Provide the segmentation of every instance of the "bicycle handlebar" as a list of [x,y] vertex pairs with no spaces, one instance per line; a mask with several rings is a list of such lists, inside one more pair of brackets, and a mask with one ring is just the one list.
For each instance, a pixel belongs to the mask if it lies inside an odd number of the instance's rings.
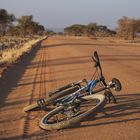
[[102,69],[100,62],[100,61],[97,51],[95,51],[92,57],[92,58],[95,63],[95,67],[98,68],[99,68],[101,76],[103,76]]
[[100,78],[101,76],[100,81],[103,81],[101,82],[105,85],[103,86],[107,86],[106,81],[105,83],[105,79],[103,75],[102,68],[101,66],[99,57],[97,51],[95,51],[92,57],[92,58],[95,63],[95,67],[98,69],[99,67],[100,73]]

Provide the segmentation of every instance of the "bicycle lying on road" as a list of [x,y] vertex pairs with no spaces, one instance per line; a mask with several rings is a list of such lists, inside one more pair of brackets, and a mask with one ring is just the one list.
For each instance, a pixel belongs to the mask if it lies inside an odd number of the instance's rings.
[[49,93],[49,98],[45,99],[39,99],[36,104],[30,105],[24,108],[24,111],[29,111],[39,109],[46,109],[49,105],[53,105],[55,108],[52,110],[41,119],[40,123],[40,127],[46,130],[49,130],[66,128],[80,122],[84,119],[91,114],[94,116],[101,110],[102,110],[105,105],[107,101],[111,102],[111,99],[116,104],[116,100],[114,96],[111,91],[111,87],[112,88],[116,91],[120,91],[121,89],[121,84],[119,80],[115,78],[114,78],[108,83],[106,83],[105,79],[102,72],[102,69],[98,55],[99,54],[95,51],[93,56],[92,57],[93,61],[95,62],[95,66],[96,70],[91,79],[91,80],[88,81],[85,79],[69,84],[54,91]]

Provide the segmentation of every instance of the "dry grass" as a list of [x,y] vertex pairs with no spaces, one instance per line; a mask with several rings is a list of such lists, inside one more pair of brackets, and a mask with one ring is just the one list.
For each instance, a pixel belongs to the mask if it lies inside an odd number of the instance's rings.
[[6,64],[4,63],[9,64],[15,62],[16,60],[22,56],[25,52],[29,52],[33,46],[35,44],[44,38],[45,37],[39,37],[38,39],[34,39],[25,43],[24,45],[18,48],[19,47],[13,48],[15,47],[4,50],[1,50],[0,53],[0,65],[2,64]]

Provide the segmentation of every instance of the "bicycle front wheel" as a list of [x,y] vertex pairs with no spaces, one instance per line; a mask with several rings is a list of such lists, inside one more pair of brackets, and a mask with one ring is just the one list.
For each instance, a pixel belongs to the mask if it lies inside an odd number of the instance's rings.
[[[56,108],[43,117],[40,122],[39,126],[43,129],[48,130],[61,129],[66,128],[72,126],[77,123],[81,122],[84,119],[91,114],[93,115],[91,116],[95,116],[97,113],[98,112],[103,109],[104,106],[107,102],[106,98],[104,94],[95,94],[93,95],[89,95],[81,98],[79,102],[76,107],[72,108],[73,107],[60,106]],[[79,104],[80,102],[80,106]]]

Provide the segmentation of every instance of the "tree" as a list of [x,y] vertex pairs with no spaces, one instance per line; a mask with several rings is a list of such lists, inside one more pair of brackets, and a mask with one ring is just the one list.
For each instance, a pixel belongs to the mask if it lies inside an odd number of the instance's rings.
[[86,26],[85,25],[75,24],[74,25],[67,27],[64,29],[65,34],[77,36],[79,36],[83,35],[84,31]]
[[11,25],[14,20],[15,22],[15,16],[13,14],[9,14],[5,9],[0,9],[0,30],[1,34],[0,35],[4,36],[6,32],[7,31],[9,26]]
[[18,20],[18,25],[17,25],[20,29],[22,33],[22,34],[25,38],[26,35],[41,34],[42,34],[45,29],[43,25],[41,25],[37,22],[33,21],[33,16],[31,15],[27,16],[23,16],[19,19]]
[[25,37],[28,32],[29,28],[31,28],[33,20],[32,22],[33,18],[33,16],[31,15],[28,16],[22,16],[22,17],[18,19],[18,25],[16,26],[19,26],[22,32],[22,35]]
[[89,35],[87,36],[91,36],[95,35],[97,28],[97,24],[95,23],[91,23],[87,25],[85,30],[85,34]]
[[107,28],[107,26],[103,25],[98,25],[96,31],[96,36],[102,37],[106,37],[113,36],[117,33],[116,32]]
[[126,39],[130,39],[134,40],[135,37],[138,32],[140,32],[140,20],[139,19],[135,19],[126,17],[122,17],[122,18],[118,20],[118,24],[117,33],[118,37],[120,37]]
[[44,26],[39,24],[40,23],[35,22],[31,23],[33,24],[32,28],[33,34],[43,34],[43,33],[45,30]]

